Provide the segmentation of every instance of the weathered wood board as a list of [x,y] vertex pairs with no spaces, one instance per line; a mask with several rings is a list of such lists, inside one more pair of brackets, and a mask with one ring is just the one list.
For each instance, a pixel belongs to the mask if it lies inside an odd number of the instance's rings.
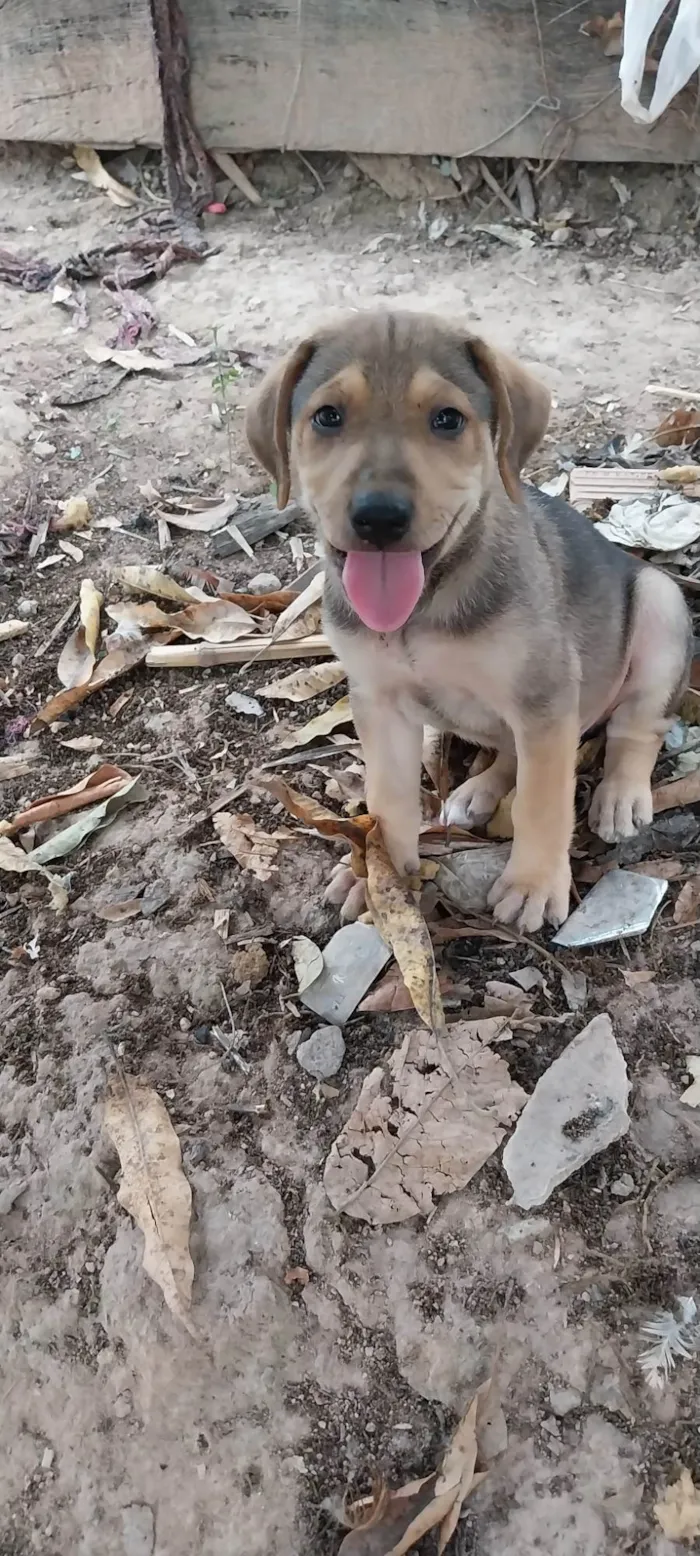
[[[288,147],[310,150],[459,155],[482,150],[486,155],[661,162],[700,160],[700,128],[674,105],[656,127],[638,126],[619,109],[618,60],[605,57],[600,42],[580,32],[585,20],[604,8],[595,0],[572,7],[569,0],[180,0],[188,22],[195,116],[206,143],[236,150]],[[61,0],[60,10],[49,0],[0,0],[0,137],[55,142],[86,141],[105,147],[159,142],[160,106],[147,0]]]

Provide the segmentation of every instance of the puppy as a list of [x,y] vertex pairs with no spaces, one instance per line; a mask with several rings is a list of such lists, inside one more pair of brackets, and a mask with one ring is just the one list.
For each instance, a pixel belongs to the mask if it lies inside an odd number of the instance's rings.
[[353,715],[366,763],[368,809],[379,821],[395,868],[406,876],[417,871],[423,726],[450,731],[496,754],[448,798],[446,821],[482,826],[515,782],[511,857],[490,898],[496,918],[533,931],[568,914],[577,745],[583,732],[607,724],[604,775],[591,803],[590,824],[608,843],[628,836],[652,819],[650,774],[684,685],[692,644],[689,616],[676,583],[605,540],[586,516],[520,482],[520,471],[546,431],[550,394],[524,367],[449,323],[411,312],[359,312],[310,336],[266,376],[247,409],[247,435],[256,458],[276,478],[279,507],[286,506],[292,480],[322,536],[326,561],[325,629],[348,675]]

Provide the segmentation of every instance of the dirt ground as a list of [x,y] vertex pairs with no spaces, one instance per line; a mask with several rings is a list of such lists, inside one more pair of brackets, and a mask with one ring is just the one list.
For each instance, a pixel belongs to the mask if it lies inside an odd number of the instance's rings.
[[[588,1008],[506,1047],[511,1074],[528,1089],[591,1015],[608,1010],[632,1080],[630,1133],[529,1216],[514,1209],[498,1158],[431,1218],[377,1231],[332,1211],[321,1184],[322,1165],[368,1070],[400,1040],[409,1016],[354,1016],[334,1094],[323,1095],[287,1049],[290,1033],[313,1026],[298,1008],[287,935],[304,931],[324,943],[337,922],[320,897],[332,854],[308,836],[281,853],[279,874],[264,886],[243,874],[198,813],[270,751],[271,711],[255,726],[225,706],[228,690],[255,691],[260,669],[136,673],[78,709],[71,733],[102,736],[100,756],[143,774],[148,796],[71,859],[70,907],[61,919],[50,912],[43,883],[0,881],[0,1270],[0,1556],[330,1556],[338,1550],[341,1497],[377,1467],[400,1482],[431,1471],[474,1388],[495,1367],[509,1436],[450,1545],[452,1555],[672,1556],[651,1512],[656,1495],[684,1464],[700,1479],[695,1363],[682,1363],[662,1393],[650,1392],[638,1367],[641,1323],[696,1287],[700,1247],[699,1122],[678,1104],[700,1017],[697,929],[677,930],[667,909],[648,938],[561,960],[588,973]],[[242,410],[257,369],[326,309],[395,300],[461,317],[535,367],[553,389],[557,409],[534,475],[552,474],[556,453],[655,425],[660,402],[644,392],[650,381],[700,388],[700,285],[695,227],[700,190],[697,173],[615,169],[631,190],[623,208],[605,170],[555,171],[540,197],[550,210],[572,204],[571,238],[521,251],[463,228],[450,208],[450,243],[428,239],[415,205],[396,206],[358,181],[351,164],[318,161],[323,189],[296,157],[249,165],[269,205],[237,206],[207,229],[217,251],[201,265],[181,264],[146,291],[167,346],[169,325],[222,352],[244,350],[255,364],[227,383],[233,448],[212,413],[219,357],[161,376],[131,375],[107,397],[56,414],[55,388],[92,369],[83,347],[115,333],[113,302],[89,283],[90,326],[80,333],[47,293],[1,288],[0,471],[4,525],[57,512],[54,504],[96,481],[93,514],[119,516],[127,532],[92,529],[83,560],[36,571],[24,539],[4,541],[2,617],[36,600],[30,635],[1,649],[5,730],[55,691],[58,644],[35,656],[87,572],[105,590],[115,564],[160,560],[157,535],[138,488],[250,491],[261,483],[242,441]],[[193,1195],[194,1308],[203,1344],[184,1334],[141,1267],[142,1238],[116,1200],[114,1158],[102,1129],[103,1096],[115,1053],[163,1097],[178,1134]],[[9,250],[55,258],[111,241],[134,221],[72,175],[70,158],[12,150],[0,164],[0,224]],[[558,978],[535,950],[464,940],[446,961],[474,989],[532,961],[548,974],[550,1015],[565,1011]],[[34,771],[4,786],[3,813],[83,777],[91,760],[46,731]],[[168,566],[215,566],[238,588],[258,570],[294,578],[289,541],[277,538],[256,547],[256,559],[215,564],[207,537],[176,536]],[[157,879],[170,886],[170,900],[155,916],[112,925],[95,916],[98,903]],[[194,1033],[222,1013],[221,982],[231,998],[249,1074],[227,1067]],[[237,994],[231,956],[255,934],[265,944],[270,973],[252,992]],[[628,966],[653,969],[654,981],[628,990],[620,974]],[[228,945],[213,930],[215,909],[231,910]],[[301,1265],[311,1276],[305,1287],[283,1278]],[[294,783],[314,783],[314,772],[294,768]],[[36,939],[36,960],[16,953]]]

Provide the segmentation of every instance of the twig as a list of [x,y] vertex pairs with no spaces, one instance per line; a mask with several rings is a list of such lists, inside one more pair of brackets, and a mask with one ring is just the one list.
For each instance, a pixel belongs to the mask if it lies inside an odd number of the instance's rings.
[[219,168],[236,186],[243,195],[255,206],[261,206],[263,202],[261,195],[235,160],[228,152],[222,149],[212,149],[209,153]]
[[311,162],[302,151],[297,149],[296,154],[299,159],[310,173],[316,182],[321,192],[325,192],[325,185],[320,175]]
[[74,601],[64,612],[55,625],[48,637],[35,651],[34,657],[39,658],[43,656],[59,635],[62,630],[69,622],[74,614],[78,609],[78,602]]
[[503,926],[469,923],[452,929],[442,929],[438,926],[432,928],[431,932],[436,939],[447,942],[451,940],[472,937],[492,938],[524,945],[531,949],[554,965],[562,973],[568,973],[569,969],[552,953],[533,939]]
[[504,191],[486,163],[480,157],[478,160],[480,172],[485,183],[490,187],[494,194],[501,202],[512,216],[519,222],[522,218],[520,210]]
[[539,108],[552,112],[559,113],[561,108],[561,101],[557,98],[551,100],[541,95],[517,119],[486,141],[466,151],[458,153],[455,157],[456,161],[472,158],[491,148],[501,140],[510,134],[523,123]]

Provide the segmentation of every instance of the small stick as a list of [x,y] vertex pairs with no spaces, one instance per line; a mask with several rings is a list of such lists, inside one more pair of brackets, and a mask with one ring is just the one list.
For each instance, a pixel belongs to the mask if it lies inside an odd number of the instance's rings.
[[78,608],[78,601],[73,601],[60,617],[46,640],[35,651],[34,657],[38,659],[43,656],[59,635],[62,630],[69,622]]
[[479,167],[483,180],[492,190],[494,194],[504,205],[511,215],[521,224],[522,218],[521,211],[503,190],[485,161],[479,157]]
[[254,206],[260,206],[263,202],[262,197],[235,160],[227,151],[220,149],[211,149],[210,155],[220,169],[236,186]]

